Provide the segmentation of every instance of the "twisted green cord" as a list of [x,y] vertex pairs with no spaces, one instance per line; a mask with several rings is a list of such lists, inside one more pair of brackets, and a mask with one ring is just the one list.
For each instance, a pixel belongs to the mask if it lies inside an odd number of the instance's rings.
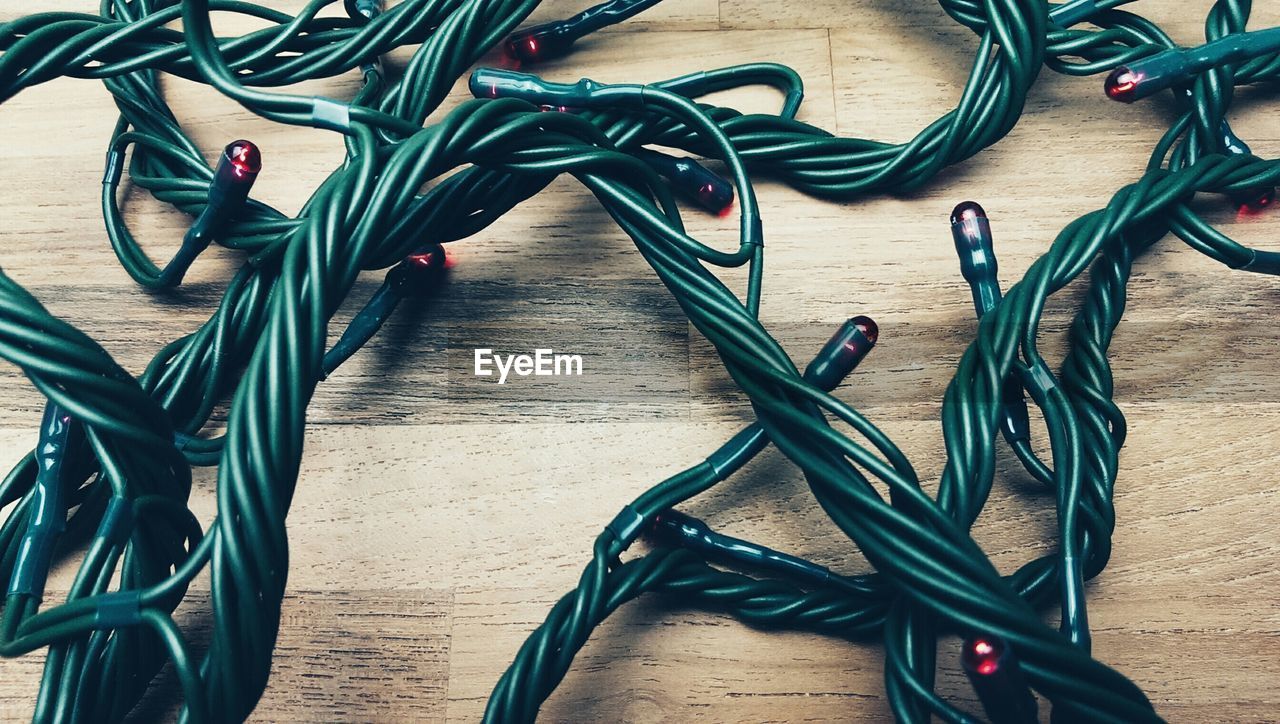
[[[1243,247],[1202,221],[1187,205],[1196,192],[1233,193],[1280,182],[1278,166],[1244,153],[1220,156],[1232,86],[1273,81],[1280,70],[1275,54],[1206,72],[1188,88],[1189,108],[1157,148],[1146,177],[1117,194],[1111,205],[1072,224],[981,326],[945,396],[943,416],[948,461],[936,500],[925,493],[905,456],[861,414],[808,384],[754,316],[761,297],[763,251],[747,168],[820,196],[848,198],[875,191],[913,191],[946,166],[970,157],[1012,129],[1041,66],[1085,76],[1170,46],[1160,28],[1107,2],[1095,3],[1095,31],[1061,26],[1043,2],[942,2],[945,10],[980,36],[979,53],[957,108],[904,145],[838,138],[794,120],[801,84],[791,70],[762,63],[686,76],[647,89],[603,88],[600,108],[579,114],[542,114],[518,100],[476,101],[421,129],[458,75],[528,15],[537,2],[410,0],[368,20],[319,19],[320,0],[291,16],[241,2],[104,0],[99,16],[58,13],[31,16],[0,26],[0,99],[59,76],[101,78],[123,114],[110,142],[102,205],[110,239],[128,273],[145,285],[158,271],[126,230],[115,199],[126,156],[132,181],[192,216],[201,212],[211,173],[161,98],[157,71],[204,80],[266,118],[342,131],[349,159],[320,186],[296,219],[254,203],[217,241],[252,254],[228,287],[216,314],[195,333],[164,347],[136,384],[97,349],[10,283],[12,323],[0,326],[0,355],[20,365],[38,387],[83,424],[91,446],[67,460],[68,539],[94,537],[66,603],[45,610],[26,592],[7,598],[0,622],[0,653],[10,656],[49,646],[36,720],[118,721],[131,710],[164,660],[174,661],[190,720],[239,720],[250,714],[266,684],[289,563],[284,523],[299,469],[305,409],[320,375],[328,322],[362,269],[385,268],[428,237],[445,242],[477,232],[564,172],[577,176],[633,241],[749,398],[768,437],[803,470],[820,505],[878,569],[850,591],[816,590],[717,571],[687,551],[660,550],[624,563],[619,556],[653,515],[720,482],[713,465],[699,464],[642,495],[600,538],[578,588],[558,604],[499,682],[485,716],[492,720],[531,720],[597,624],[625,601],[652,590],[728,611],[758,625],[801,626],[844,636],[885,636],[889,703],[902,721],[974,720],[933,693],[936,636],[945,631],[997,633],[1017,650],[1031,683],[1066,720],[1156,721],[1136,686],[1089,657],[1083,583],[1106,565],[1115,518],[1110,502],[1126,427],[1114,401],[1106,350],[1124,307],[1124,287],[1134,258],[1169,231],[1228,267],[1264,269],[1265,253]],[[998,392],[1011,373],[1022,376],[1046,420],[1059,519],[1059,550],[1001,578],[967,534],[992,485]],[[687,235],[670,191],[648,166],[625,152],[645,144],[676,146],[727,161],[744,206],[738,252],[722,252]],[[1070,330],[1071,348],[1056,377],[1036,349],[1038,321],[1046,299],[1092,265],[1091,288]],[[188,583],[205,565],[212,569],[214,637],[198,663],[171,619]],[[0,485],[0,504],[17,503],[0,529],[0,580],[8,579],[31,506],[35,469],[28,455]],[[787,94],[781,116],[747,116],[681,99],[754,82],[777,86]],[[340,72],[366,65],[361,93],[347,103],[256,90]],[[205,536],[185,506],[189,463],[218,466],[218,516]],[[258,17],[274,25],[238,38],[215,39],[207,21],[212,8]],[[1243,31],[1250,4],[1223,0],[1209,13],[1208,38]],[[370,59],[399,45],[424,41],[399,80],[387,83]],[[747,264],[749,293],[739,301],[706,266]],[[225,395],[234,394],[225,437],[193,438]],[[1033,609],[1058,601],[1062,636],[1043,625]],[[828,426],[827,414],[851,426],[870,450]],[[413,191],[467,163],[474,165],[418,195]],[[889,485],[887,502],[871,485],[873,479]],[[186,34],[162,26],[181,16]]]

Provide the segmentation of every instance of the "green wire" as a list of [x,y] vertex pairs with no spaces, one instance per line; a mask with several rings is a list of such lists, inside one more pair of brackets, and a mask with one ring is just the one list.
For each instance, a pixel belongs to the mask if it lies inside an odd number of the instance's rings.
[[[1280,80],[1280,53],[1259,46],[1174,85],[1179,107],[1139,181],[1117,192],[1109,206],[1075,220],[982,320],[946,391],[941,415],[947,461],[935,496],[928,495],[907,456],[865,416],[810,383],[756,317],[763,296],[764,246],[752,179],[769,176],[817,197],[852,199],[875,193],[911,194],[947,167],[978,154],[1013,129],[1043,66],[1072,76],[1102,73],[1174,47],[1164,30],[1111,0],[1053,5],[1035,0],[941,0],[944,11],[979,36],[978,51],[955,108],[902,145],[837,136],[795,119],[803,97],[802,79],[788,67],[766,62],[697,71],[648,86],[580,84],[582,109],[546,114],[524,99],[483,99],[431,118],[458,78],[534,11],[537,0],[408,0],[369,17],[333,18],[320,13],[334,0],[312,0],[294,15],[234,0],[102,0],[98,14],[40,13],[0,24],[0,100],[63,76],[102,80],[121,112],[108,143],[101,205],[108,237],[124,269],[144,287],[169,284],[127,228],[116,199],[121,178],[195,219],[206,212],[212,171],[162,96],[161,73],[204,82],[269,120],[337,131],[347,156],[292,218],[254,200],[214,238],[246,257],[207,323],[161,348],[136,380],[86,336],[51,315],[29,294],[0,274],[0,353],[83,429],[88,444],[66,449],[55,489],[37,485],[36,457],[27,454],[0,483],[0,505],[12,505],[0,528],[0,582],[11,583],[0,614],[0,655],[15,656],[48,647],[35,721],[120,721],[133,709],[166,662],[172,664],[189,721],[239,721],[251,715],[267,683],[289,563],[286,520],[300,468],[306,408],[322,375],[329,322],[364,270],[387,268],[427,241],[445,243],[476,234],[566,173],[579,180],[631,239],[751,403],[762,433],[802,470],[819,505],[877,569],[848,586],[801,585],[715,569],[693,551],[662,547],[624,561],[624,552],[660,512],[709,490],[727,477],[706,459],[641,494],[596,540],[582,576],[526,641],[494,689],[484,716],[489,721],[533,720],[597,625],[625,602],[652,592],[673,603],[722,610],[754,626],[798,628],[884,643],[889,706],[900,721],[978,721],[934,692],[939,635],[995,634],[1011,644],[1031,685],[1064,721],[1159,721],[1139,686],[1090,656],[1085,583],[1105,568],[1117,519],[1112,503],[1127,426],[1116,402],[1107,351],[1125,309],[1127,280],[1139,256],[1169,233],[1229,268],[1280,274],[1275,252],[1246,248],[1206,221],[1190,203],[1198,193],[1241,195],[1280,185],[1280,163],[1255,157],[1226,124],[1234,88]],[[993,486],[1001,389],[1016,374],[1045,419],[1047,465],[1030,446],[1014,450],[1055,494],[1058,548],[1003,577],[968,535]],[[672,190],[637,154],[653,144],[723,161],[742,205],[737,249],[729,252],[688,235]],[[24,552],[41,489],[66,522],[56,554],[84,548],[67,600],[47,606],[26,579],[34,559]],[[1049,298],[1088,271],[1088,292],[1076,307],[1067,352],[1056,369],[1038,351],[1040,318]],[[172,616],[194,577],[210,571],[212,635],[206,650],[192,650]],[[696,102],[704,94],[749,85],[773,86],[785,95],[779,114],[748,114]],[[358,69],[364,83],[350,100],[315,98],[266,90]],[[217,467],[217,516],[205,532],[190,512],[191,464]],[[1205,19],[1208,42],[1245,34],[1250,3],[1220,0]],[[237,37],[214,37],[211,11],[237,14],[267,26]],[[379,66],[377,57],[406,45],[419,45],[397,78]],[[746,266],[747,293],[737,297],[712,269]],[[218,405],[229,398],[225,435],[201,437]],[[1053,606],[1060,615],[1059,631],[1043,624],[1038,610]]]

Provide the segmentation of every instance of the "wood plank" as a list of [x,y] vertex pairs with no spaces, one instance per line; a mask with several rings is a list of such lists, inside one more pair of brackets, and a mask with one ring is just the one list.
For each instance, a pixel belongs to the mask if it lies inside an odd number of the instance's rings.
[[[333,722],[438,721],[444,719],[450,655],[453,596],[448,591],[420,590],[347,589],[318,591],[296,590],[286,594],[270,683],[252,720],[282,722],[328,721]],[[31,718],[33,691],[27,684],[38,680],[43,667],[43,652],[4,662],[4,677],[0,677],[0,720],[15,721]],[[181,705],[181,694],[168,664],[132,715],[139,721],[172,719]],[[202,651],[209,641],[211,623],[208,591],[191,590],[176,617],[193,651]]]

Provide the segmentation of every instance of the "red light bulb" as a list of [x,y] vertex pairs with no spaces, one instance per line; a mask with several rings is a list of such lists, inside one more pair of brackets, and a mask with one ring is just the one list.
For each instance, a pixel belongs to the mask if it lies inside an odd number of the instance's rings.
[[968,671],[985,676],[993,675],[1000,669],[1005,650],[1003,644],[997,640],[981,637],[977,637],[966,641],[962,654],[962,663]]
[[957,205],[951,214],[950,221],[953,225],[982,218],[983,219],[987,218],[987,214],[981,205],[973,201],[964,201]]
[[155,283],[163,288],[177,286],[195,259],[244,209],[254,182],[262,166],[261,154],[254,144],[245,140],[237,140],[226,146],[216,165],[208,188],[206,204],[183,238],[182,246],[166,266],[160,270]]
[[804,378],[812,384],[828,392],[835,389],[858,365],[875,345],[878,339],[878,327],[874,321],[864,316],[858,316],[846,321],[828,341],[805,369]]
[[732,211],[735,198],[735,190],[733,185],[692,158],[677,158],[664,153],[645,148],[635,150],[633,154],[668,180],[676,192],[708,212],[724,217]]
[[1128,103],[1136,101],[1135,92],[1144,77],[1125,66],[1120,66],[1111,72],[1106,79],[1104,85],[1105,92],[1111,99]]
[[508,37],[503,46],[504,52],[509,59],[522,66],[535,64],[568,54],[575,39],[571,28],[563,22],[553,22],[528,28],[514,33]]
[[1252,198],[1243,202],[1241,211],[1257,213],[1265,210],[1274,205],[1277,197],[1277,191],[1275,187],[1271,187],[1264,190],[1258,191],[1256,195]]
[[511,59],[526,63],[535,63],[539,58],[539,44],[536,38],[531,36],[518,39],[514,38],[508,39],[505,48],[507,54]]
[[853,318],[852,322],[872,345],[876,344],[878,340],[878,325],[869,317],[860,315]]
[[991,722],[995,724],[1034,724],[1039,721],[1036,700],[1029,687],[1015,652],[1001,639],[992,635],[984,634],[969,638],[964,642],[961,653],[962,667]]
[[230,164],[235,175],[239,179],[247,179],[255,176],[260,172],[262,165],[261,153],[256,145],[246,140],[237,140],[228,145],[224,151],[227,160]]
[[727,216],[732,210],[735,196],[732,186],[726,183],[717,184],[713,182],[708,182],[700,185],[694,193],[700,206],[722,217]]
[[257,146],[248,140],[237,140],[227,145],[215,168],[212,181],[209,188],[207,206],[193,225],[191,233],[205,244],[221,229],[242,211],[255,180],[262,167],[262,156]]
[[424,251],[420,251],[410,254],[405,257],[405,262],[414,268],[425,271],[436,270],[445,266],[446,253],[443,247],[435,246]]
[[[965,258],[974,254],[991,255],[992,238],[989,220],[985,211],[981,205],[973,201],[963,201],[954,208],[950,217],[952,232],[957,251],[961,256],[963,267],[966,263]],[[966,279],[972,276],[966,271]]]
[[973,201],[963,201],[955,207],[950,217],[952,237],[960,263],[962,275],[971,287],[975,308],[979,318],[996,307],[1002,296],[997,277],[998,267],[994,251],[992,231],[986,212],[981,205]]
[[413,294],[421,295],[430,293],[436,286],[437,281],[442,277],[445,270],[450,266],[444,247],[436,243],[429,243],[404,257],[401,262],[392,267],[387,273],[386,286],[399,295]]

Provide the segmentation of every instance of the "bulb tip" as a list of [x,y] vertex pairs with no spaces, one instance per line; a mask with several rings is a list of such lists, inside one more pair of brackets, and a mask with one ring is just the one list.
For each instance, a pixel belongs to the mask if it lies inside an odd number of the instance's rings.
[[261,170],[262,164],[261,153],[257,146],[248,140],[237,140],[228,145],[224,152],[227,159],[232,165],[236,171],[238,176],[242,177],[256,175]]
[[869,317],[860,315],[853,318],[851,321],[868,341],[873,345],[877,343],[879,330],[876,322]]
[[519,64],[532,63],[537,61],[539,45],[535,37],[521,37],[514,35],[506,40],[503,46],[504,54],[509,60]]
[[1126,66],[1120,66],[1113,70],[1107,77],[1104,83],[1104,89],[1109,98],[1122,102],[1129,103],[1136,100],[1135,92],[1142,78]]
[[962,653],[962,663],[966,670],[972,673],[984,676],[995,674],[1000,668],[1006,651],[1003,642],[996,638],[985,636],[976,636],[965,641]]
[[699,205],[709,212],[723,218],[731,214],[734,208],[735,194],[732,186],[719,178],[707,181],[698,186],[694,194]]
[[1277,197],[1277,191],[1275,187],[1271,187],[1264,190],[1260,191],[1252,198],[1247,201],[1242,205],[1244,210],[1252,212],[1261,212],[1275,205]]
[[955,224],[979,218],[987,218],[987,214],[981,205],[973,201],[963,201],[955,207],[951,214],[950,219],[951,223]]
[[419,271],[435,271],[445,268],[447,264],[447,255],[445,249],[441,245],[433,243],[423,247],[405,257],[405,262]]

